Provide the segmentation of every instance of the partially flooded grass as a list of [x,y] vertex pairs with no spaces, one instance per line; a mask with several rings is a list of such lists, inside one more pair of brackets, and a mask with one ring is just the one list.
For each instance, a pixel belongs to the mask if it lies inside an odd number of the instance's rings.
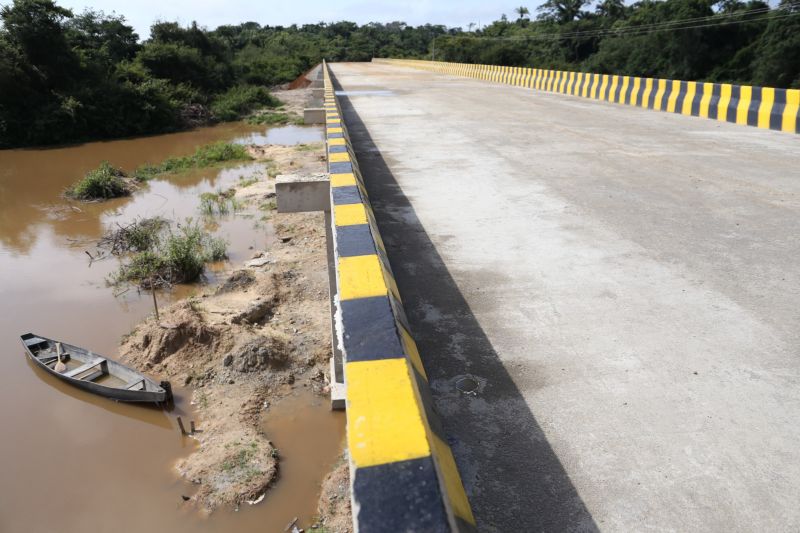
[[285,125],[289,124],[298,125],[303,125],[303,118],[293,113],[277,111],[262,111],[247,118],[247,123],[254,125]]
[[217,216],[226,215],[232,212],[236,212],[243,206],[235,199],[236,188],[229,188],[228,190],[222,191],[202,193],[200,197],[200,210],[206,216]]
[[151,288],[155,286],[167,286],[177,283],[186,283],[194,281],[200,277],[206,263],[222,260],[227,257],[227,244],[225,240],[213,236],[192,219],[187,219],[174,230],[166,223],[159,229],[148,234],[149,247],[132,254],[109,279],[110,284],[135,283],[144,288]]
[[134,171],[134,178],[139,181],[146,181],[165,174],[171,174],[218,165],[227,162],[253,160],[243,145],[221,142],[198,147],[193,155],[188,156],[168,158],[158,165],[142,165]]
[[130,195],[132,191],[131,185],[124,171],[111,165],[108,161],[103,161],[97,168],[90,171],[81,179],[66,189],[64,193],[67,198],[86,201],[95,200],[103,200]]
[[245,188],[250,186],[260,181],[258,176],[254,175],[249,177],[241,176],[239,177],[238,188]]

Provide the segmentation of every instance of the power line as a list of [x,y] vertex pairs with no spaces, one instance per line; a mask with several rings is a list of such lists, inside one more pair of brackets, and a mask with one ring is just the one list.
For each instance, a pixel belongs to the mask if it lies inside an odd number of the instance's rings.
[[[623,36],[628,35],[635,36],[664,31],[674,31],[740,24],[769,20],[781,19],[793,16],[800,15],[800,12],[792,12],[775,14],[779,11],[800,7],[800,2],[793,2],[781,6],[775,9],[761,8],[730,13],[701,17],[626,27],[579,31],[555,34],[545,34],[507,37],[493,36],[444,35],[439,37],[446,37],[465,38],[481,40],[502,40],[506,41],[527,40],[559,40],[584,37]],[[752,18],[744,20],[729,20],[735,17],[739,17],[760,13],[769,13],[765,16]]]

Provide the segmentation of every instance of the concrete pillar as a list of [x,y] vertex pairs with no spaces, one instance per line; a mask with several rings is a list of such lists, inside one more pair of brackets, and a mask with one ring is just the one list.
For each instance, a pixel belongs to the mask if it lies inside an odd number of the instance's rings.
[[304,111],[304,124],[308,125],[319,124],[325,124],[325,108],[305,108]]

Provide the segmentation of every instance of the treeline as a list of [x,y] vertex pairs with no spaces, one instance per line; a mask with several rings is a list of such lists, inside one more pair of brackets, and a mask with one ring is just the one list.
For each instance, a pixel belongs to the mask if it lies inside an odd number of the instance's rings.
[[368,61],[372,56],[419,57],[425,55],[434,36],[447,33],[443,26],[424,25],[414,29],[402,23],[357,25],[349,22],[284,27],[263,25],[253,22],[207,30],[194,24],[185,28],[174,22],[158,22],[152,26],[150,38],[143,42],[124,18],[92,11],[76,14],[49,0],[15,0],[0,11],[0,147],[63,143],[173,131],[218,120],[233,120],[257,107],[276,105],[266,88],[289,82],[325,58],[334,61]]
[[249,22],[209,30],[193,24],[185,28],[174,22],[158,22],[152,25],[150,38],[142,42],[123,17],[92,11],[76,14],[49,0],[15,0],[0,11],[0,147],[53,144],[172,131],[220,120],[234,120],[260,107],[277,105],[267,88],[291,81],[326,57],[329,61],[367,61],[374,57],[432,58],[449,61],[585,71],[690,80],[719,81],[779,87],[800,87],[800,0],[784,0],[774,8],[760,0],[643,0],[627,6],[623,0],[602,0],[590,10],[589,0],[546,0],[533,21],[528,9],[520,5],[511,20],[505,16],[483,28],[448,29],[440,25],[408,26],[401,22],[359,25],[347,21],[283,27]]
[[774,9],[761,0],[740,1],[736,0],[643,0],[627,6],[623,0],[602,0],[589,10],[589,0],[548,0],[539,8],[534,21],[527,7],[519,6],[511,20],[505,16],[484,28],[436,40],[436,55],[439,60],[581,71],[686,80],[725,82],[786,88],[800,88],[800,0],[783,0]]

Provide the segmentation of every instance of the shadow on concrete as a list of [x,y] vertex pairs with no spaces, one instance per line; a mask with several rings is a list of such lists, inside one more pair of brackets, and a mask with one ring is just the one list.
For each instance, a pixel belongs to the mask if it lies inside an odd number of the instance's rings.
[[[413,334],[418,345],[433,391],[433,396],[464,482],[480,531],[599,531],[595,523],[518,389],[471,310],[388,166],[347,96],[339,96],[343,114],[387,250]],[[476,377],[480,385],[476,396],[463,394],[456,389],[457,378],[468,374]],[[448,319],[432,320],[427,315],[431,309],[445,312]],[[341,88],[334,76],[336,90]]]

